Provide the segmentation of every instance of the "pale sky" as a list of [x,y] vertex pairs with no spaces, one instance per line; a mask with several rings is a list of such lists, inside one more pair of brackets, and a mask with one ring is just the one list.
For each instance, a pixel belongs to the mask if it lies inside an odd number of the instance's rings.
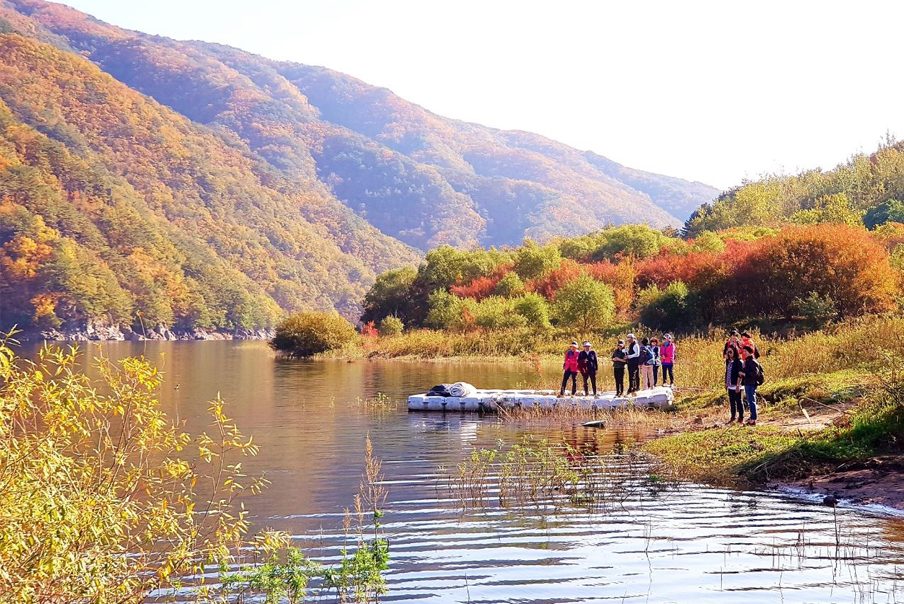
[[857,151],[874,151],[887,132],[904,138],[904,80],[901,76],[900,28],[904,20],[904,2],[731,2],[610,2],[474,0],[304,0],[69,0],[67,4],[118,26],[181,39],[198,39],[231,45],[269,57],[329,67],[390,90],[438,114],[495,127],[536,132],[581,149],[589,149],[628,166],[728,187],[770,171],[794,172],[811,167],[831,168]]

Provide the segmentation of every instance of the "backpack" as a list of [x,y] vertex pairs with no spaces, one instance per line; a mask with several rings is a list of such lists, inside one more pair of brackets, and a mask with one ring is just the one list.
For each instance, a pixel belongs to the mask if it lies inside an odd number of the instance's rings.
[[649,346],[641,346],[639,357],[639,362],[644,365],[649,363],[652,358],[652,352]]
[[757,371],[756,376],[756,380],[757,386],[762,386],[765,381],[765,373],[762,365],[757,362],[755,362]]

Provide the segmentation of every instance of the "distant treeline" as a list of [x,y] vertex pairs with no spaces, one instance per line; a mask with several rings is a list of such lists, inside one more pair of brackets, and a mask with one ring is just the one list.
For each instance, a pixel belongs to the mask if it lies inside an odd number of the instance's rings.
[[689,330],[713,324],[736,324],[752,319],[805,319],[818,323],[838,318],[897,309],[904,255],[904,223],[888,223],[871,232],[861,226],[827,223],[780,227],[741,227],[718,232],[706,231],[688,240],[641,225],[614,227],[585,236],[558,240],[543,246],[530,242],[516,249],[463,251],[444,246],[428,253],[421,267],[394,270],[381,274],[366,297],[362,322],[378,324],[386,317],[398,317],[405,326],[464,331],[532,326],[541,329],[554,325],[587,331],[604,327],[616,317],[666,329]]
[[865,224],[870,229],[889,221],[904,222],[904,144],[889,140],[874,153],[856,155],[847,162],[830,171],[810,170],[795,176],[773,176],[746,183],[722,194],[712,203],[702,205],[686,222],[684,233],[691,238],[706,232],[746,226],[776,226],[787,223],[800,224],[841,223],[853,225]]

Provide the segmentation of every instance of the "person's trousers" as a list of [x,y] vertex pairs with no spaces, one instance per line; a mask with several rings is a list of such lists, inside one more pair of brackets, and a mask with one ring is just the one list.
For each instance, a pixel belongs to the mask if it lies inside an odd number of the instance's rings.
[[[674,385],[673,368],[673,363],[662,363],[662,381],[665,386],[667,377],[670,385]],[[655,374],[654,376],[654,382],[655,380]]]
[[727,389],[731,416],[731,420],[737,419],[742,420],[744,415],[744,408],[740,389]]
[[616,396],[622,396],[624,393],[624,387],[625,369],[624,364],[620,366],[614,366],[614,376],[616,388]]
[[758,417],[757,410],[756,393],[757,385],[751,385],[745,384],[744,387],[751,420],[757,420]]
[[566,370],[564,373],[561,387],[560,394],[564,394],[567,382],[570,376],[572,385],[571,390],[572,395],[576,395],[576,382],[577,372],[571,371]]
[[587,395],[589,391],[588,390],[588,378],[592,387],[592,391],[595,397],[597,395],[596,376],[596,372],[589,372],[589,370],[586,374],[582,372],[584,393]]
[[628,373],[629,380],[628,393],[636,392],[640,387],[640,368],[639,364],[629,363],[628,366]]
[[653,366],[645,364],[641,366],[641,381],[643,389],[648,389],[653,387]]
[[655,386],[658,384],[658,380],[659,366],[655,365],[652,367],[653,371],[653,386]]

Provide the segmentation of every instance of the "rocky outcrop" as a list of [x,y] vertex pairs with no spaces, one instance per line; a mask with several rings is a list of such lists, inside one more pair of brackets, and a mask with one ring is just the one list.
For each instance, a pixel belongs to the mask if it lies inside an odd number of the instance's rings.
[[159,325],[153,328],[134,330],[130,326],[112,325],[94,321],[89,321],[81,325],[62,328],[28,331],[18,334],[17,339],[24,341],[46,340],[53,341],[189,341],[216,340],[264,340],[273,338],[273,329],[247,329],[243,328],[232,330],[198,329],[171,329],[165,325]]

